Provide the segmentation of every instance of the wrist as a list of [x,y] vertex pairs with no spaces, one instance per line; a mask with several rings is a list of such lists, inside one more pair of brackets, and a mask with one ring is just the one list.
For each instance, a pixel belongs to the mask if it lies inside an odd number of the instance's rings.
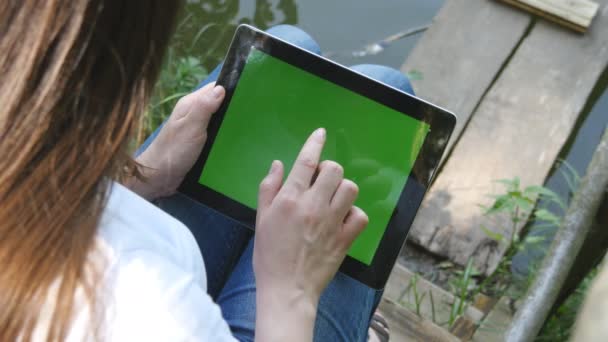
[[173,192],[166,186],[164,186],[163,177],[158,169],[150,165],[154,165],[146,158],[147,154],[147,150],[135,160],[138,165],[138,170],[141,177],[137,177],[134,175],[129,176],[124,182],[124,185],[131,190],[147,200],[151,201],[161,197],[169,196]]
[[304,292],[299,290],[288,290],[277,288],[272,288],[258,285],[256,296],[257,313],[256,324],[256,341],[311,341],[317,312],[319,297]]
[[163,197],[162,193],[156,187],[152,185],[151,180],[153,178],[152,174],[155,172],[148,170],[147,172],[143,172],[143,170],[140,170],[141,178],[134,175],[130,176],[124,180],[123,185],[140,196],[144,198],[149,201],[152,201],[160,197]]

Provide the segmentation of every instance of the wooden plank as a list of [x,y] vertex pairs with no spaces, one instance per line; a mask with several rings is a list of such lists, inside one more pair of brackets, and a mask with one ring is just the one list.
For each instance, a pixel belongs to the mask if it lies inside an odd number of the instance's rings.
[[477,342],[505,342],[504,335],[513,317],[509,304],[510,300],[508,297],[502,297],[493,309],[483,321],[476,331],[473,336],[472,341]]
[[[474,258],[477,269],[488,274],[496,267],[506,248],[505,244],[496,244],[479,228],[483,225],[498,233],[509,236],[511,224],[484,216],[478,206],[492,204],[488,195],[503,192],[505,188],[494,182],[498,179],[520,177],[523,186],[542,184],[573,127],[602,71],[608,66],[608,0],[601,0],[602,10],[587,35],[581,36],[569,31],[556,29],[554,25],[538,22],[513,57],[499,78],[483,100],[458,144],[428,193],[412,228],[416,241],[437,254],[447,256],[454,262],[465,264],[470,257]],[[464,78],[460,81],[466,83],[468,79]]]
[[[478,103],[509,56],[524,34],[531,21],[530,16],[510,7],[494,1],[482,0],[447,0],[433,21],[431,26],[416,45],[402,67],[403,72],[417,71],[421,73],[421,79],[412,81],[416,94],[420,97],[454,112],[458,118],[456,127],[448,146],[447,151],[451,149]],[[411,236],[416,241],[416,231]]]
[[453,325],[449,330],[451,334],[464,341],[470,341],[477,328],[477,323],[466,317],[460,315],[457,319]]
[[433,342],[456,342],[460,340],[445,330],[430,321],[420,317],[414,313],[387,299],[383,298],[380,303],[379,309],[388,322],[391,333],[391,341],[408,342],[428,341]]
[[484,315],[488,314],[491,310],[496,304],[498,300],[497,298],[489,297],[481,293],[480,293],[475,296],[473,303],[473,306],[477,309],[481,311]]
[[[399,304],[416,313],[416,296],[418,296],[419,302],[418,311],[423,318],[430,320],[439,325],[445,327],[449,321],[450,312],[455,299],[452,294],[437,286],[420,276],[416,277],[416,292],[413,287],[415,274],[405,267],[397,263],[393,270],[384,291],[384,297],[391,301]],[[470,305],[465,311],[464,316],[471,321],[476,322],[480,321],[484,315],[480,310]],[[431,302],[431,295],[434,300]]]
[[500,0],[549,20],[572,29],[579,32],[585,32],[590,25],[599,8],[598,4],[592,1],[586,0]]

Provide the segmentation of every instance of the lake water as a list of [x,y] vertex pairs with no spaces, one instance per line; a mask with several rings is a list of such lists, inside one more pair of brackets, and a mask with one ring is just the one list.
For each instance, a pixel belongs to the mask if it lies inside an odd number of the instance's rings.
[[200,56],[205,56],[204,63],[207,68],[213,68],[222,58],[228,47],[236,26],[242,23],[250,24],[263,29],[279,24],[290,24],[299,26],[312,35],[320,45],[325,54],[330,54],[332,59],[346,65],[365,63],[377,63],[399,68],[421,34],[414,35],[395,42],[381,53],[371,56],[353,57],[351,52],[363,49],[367,45],[383,39],[393,34],[424,25],[429,24],[444,0],[331,0],[254,0],[188,0],[185,14],[177,41],[179,49],[191,51]]
[[[373,63],[399,68],[422,34],[416,34],[392,43],[381,52],[357,57],[352,53],[362,50],[368,45],[407,30],[429,24],[443,3],[442,0],[256,0],[189,0],[174,44],[178,52],[199,56],[207,69],[211,70],[222,60],[237,25],[245,23],[264,29],[277,24],[290,24],[299,26],[312,35],[320,45],[324,54],[345,65]],[[559,156],[575,169],[578,174],[583,175],[595,148],[608,121],[608,93],[605,88],[608,83],[608,72],[605,72],[577,125],[575,131]],[[566,168],[562,165],[553,171],[545,184],[565,198],[570,197],[569,188],[562,175]],[[540,254],[518,256],[514,263],[520,265],[527,263],[529,257],[539,258]],[[545,231],[536,233],[552,235]]]

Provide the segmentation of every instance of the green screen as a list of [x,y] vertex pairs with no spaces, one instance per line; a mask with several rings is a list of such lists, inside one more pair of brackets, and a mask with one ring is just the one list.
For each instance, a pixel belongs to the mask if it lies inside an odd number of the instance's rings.
[[370,265],[413,165],[429,129],[428,125],[255,49],[252,49],[238,83],[199,180],[200,183],[253,209],[257,207],[258,185],[267,173],[273,159],[281,160],[289,171],[304,142],[314,129],[324,127],[327,132],[327,139],[322,158],[336,161],[344,166],[345,176],[358,184],[360,191],[356,204],[368,214],[370,224],[357,239],[349,250],[349,255],[365,264]]

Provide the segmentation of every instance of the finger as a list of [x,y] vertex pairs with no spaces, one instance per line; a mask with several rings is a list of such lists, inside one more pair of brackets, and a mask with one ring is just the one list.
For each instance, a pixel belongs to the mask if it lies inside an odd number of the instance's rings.
[[321,154],[326,138],[326,133],[323,128],[319,128],[312,133],[305,143],[300,152],[285,183],[285,188],[292,189],[300,192],[309,188],[314,174],[318,167]]
[[276,160],[272,162],[271,167],[268,174],[262,181],[260,185],[259,191],[258,202],[258,210],[262,210],[270,206],[273,200],[276,196],[280,189],[283,178],[283,164],[279,161]]
[[332,199],[343,179],[343,174],[344,172],[342,166],[335,162],[326,160],[320,163],[319,168],[318,175],[315,180],[312,189],[321,201],[326,201],[328,204]]
[[330,204],[330,206],[336,213],[342,222],[343,221],[351,209],[355,200],[356,200],[359,190],[357,185],[353,182],[349,180],[345,179],[340,183]]
[[179,120],[185,117],[191,112],[197,97],[199,97],[206,92],[211,89],[215,86],[215,81],[207,84],[203,87],[195,91],[180,98],[175,107],[170,118]]
[[357,237],[365,228],[369,224],[369,219],[366,213],[361,209],[355,206],[352,206],[343,224],[342,228],[342,240],[346,248],[350,247],[352,243]]

